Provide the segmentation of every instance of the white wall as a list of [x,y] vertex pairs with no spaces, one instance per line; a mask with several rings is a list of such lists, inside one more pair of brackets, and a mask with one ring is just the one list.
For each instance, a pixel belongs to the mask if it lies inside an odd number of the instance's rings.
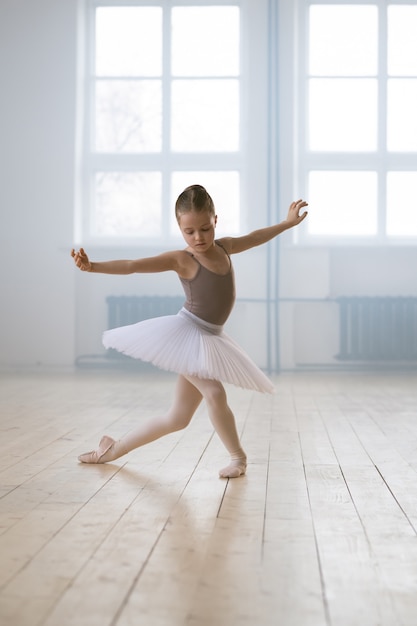
[[77,4],[76,0],[3,0],[0,4],[0,65],[1,87],[0,110],[0,210],[1,214],[0,247],[1,320],[0,329],[0,366],[68,365],[74,360],[74,277],[68,259],[68,249],[72,240],[73,220],[76,26]]
[[413,247],[377,247],[289,248],[284,246],[281,250],[280,277],[280,297],[285,301],[280,305],[281,319],[280,329],[281,347],[281,368],[291,369],[297,366],[326,365],[340,365],[336,358],[339,348],[339,307],[333,300],[341,296],[417,296],[417,249]]
[[[101,333],[106,326],[105,295],[120,293],[147,293],[180,294],[177,278],[172,275],[120,277],[93,276],[75,271],[69,253],[73,240],[77,79],[77,23],[80,0],[3,0],[0,4],[0,74],[2,78],[2,93],[0,101],[0,215],[0,282],[1,288],[0,367],[71,367],[77,355],[102,352]],[[286,300],[280,307],[281,366],[285,368],[314,363],[330,363],[337,350],[337,312],[333,303],[313,301],[343,295],[417,295],[417,252],[415,248],[296,248],[288,246],[289,234],[282,237],[280,260],[280,296]],[[265,312],[257,305],[238,303],[227,329],[253,356],[260,365],[266,365]],[[236,260],[238,292],[241,298],[264,297],[265,251],[254,250]],[[290,177],[294,156],[286,150],[281,156],[280,178],[283,186],[279,199],[284,211],[294,192],[284,184]],[[265,218],[262,178],[257,178],[252,197],[256,215],[252,225],[263,225]],[[261,160],[265,159],[268,128],[263,136],[254,135],[252,148]],[[140,255],[140,250],[94,250],[95,257]],[[311,298],[310,302],[295,300]]]

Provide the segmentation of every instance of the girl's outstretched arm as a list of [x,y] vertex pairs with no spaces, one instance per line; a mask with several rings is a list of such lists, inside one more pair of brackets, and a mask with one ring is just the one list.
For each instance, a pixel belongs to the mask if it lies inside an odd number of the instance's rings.
[[306,201],[300,199],[291,203],[286,220],[278,224],[260,229],[241,237],[227,237],[222,240],[230,254],[242,252],[256,246],[266,243],[283,232],[301,223],[307,216],[307,210],[300,214],[300,210],[309,205]]
[[181,264],[182,256],[180,251],[167,252],[156,256],[133,260],[112,260],[108,261],[92,262],[82,247],[78,252],[73,249],[71,251],[71,255],[74,259],[75,264],[80,270],[94,273],[117,274],[148,273],[162,272],[171,270],[179,272],[181,268]]

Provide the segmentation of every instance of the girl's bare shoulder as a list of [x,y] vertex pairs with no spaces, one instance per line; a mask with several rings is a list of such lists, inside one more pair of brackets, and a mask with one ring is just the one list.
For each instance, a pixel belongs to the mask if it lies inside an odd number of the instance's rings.
[[176,265],[176,270],[178,274],[181,278],[190,279],[195,275],[198,264],[190,250],[187,247],[186,249],[173,251],[171,254],[174,261]]

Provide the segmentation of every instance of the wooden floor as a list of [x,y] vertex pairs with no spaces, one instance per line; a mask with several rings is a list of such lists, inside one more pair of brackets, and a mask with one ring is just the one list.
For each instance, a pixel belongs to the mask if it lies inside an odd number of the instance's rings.
[[168,405],[176,379],[161,373],[79,371],[67,374],[0,374],[0,626],[416,626],[417,618],[417,373],[376,374],[350,373],[283,374],[276,379],[277,394],[270,396],[229,388],[229,396],[249,458],[247,476],[229,481],[218,479],[217,472],[227,459],[202,407],[188,429],[162,439],[111,464],[96,466],[78,464],[77,455],[96,446],[102,432],[118,437],[140,421],[163,410]]

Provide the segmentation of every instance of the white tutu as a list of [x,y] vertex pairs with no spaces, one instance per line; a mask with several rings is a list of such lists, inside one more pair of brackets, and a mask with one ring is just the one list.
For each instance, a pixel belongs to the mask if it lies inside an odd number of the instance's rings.
[[178,314],[148,319],[135,324],[105,331],[103,335],[103,343],[106,348],[111,348],[130,356],[153,364],[162,369],[185,375],[226,382],[243,388],[272,393],[274,389],[272,382],[268,379],[238,344],[223,332],[223,327],[202,320],[183,308]]

